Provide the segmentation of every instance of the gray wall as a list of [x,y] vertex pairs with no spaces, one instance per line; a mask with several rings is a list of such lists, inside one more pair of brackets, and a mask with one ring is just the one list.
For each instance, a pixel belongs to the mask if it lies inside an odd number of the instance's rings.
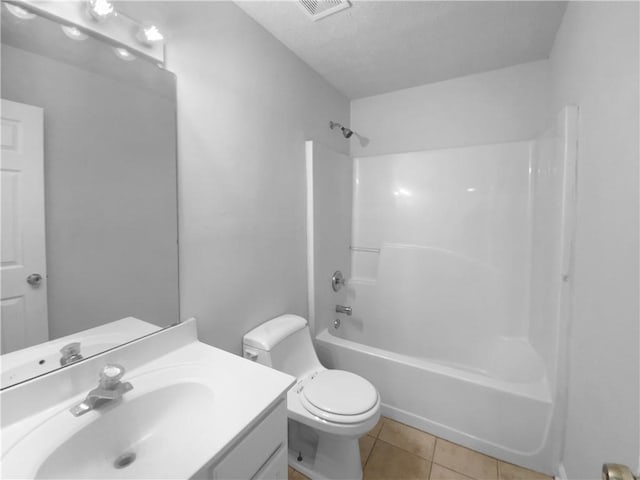
[[349,101],[276,39],[231,2],[168,2],[131,4],[126,2],[122,8],[140,7],[135,16],[163,20],[168,37],[167,56],[169,69],[176,73],[178,80],[180,211],[181,307],[183,316],[197,316],[200,339],[233,352],[240,352],[242,334],[264,321],[285,312],[307,315],[305,159],[304,140],[318,139],[335,150],[348,152],[348,141],[327,127],[330,119],[349,124]]
[[509,142],[530,140],[546,129],[550,122],[548,111],[550,99],[550,68],[547,59],[475,74],[351,101],[351,116],[353,129],[371,140],[366,146],[352,141],[351,155],[364,156]]
[[178,319],[178,294],[175,101],[165,95],[3,44],[2,49],[2,98],[41,107],[44,111],[45,157],[45,195],[50,337],[55,338],[131,315],[163,326]]

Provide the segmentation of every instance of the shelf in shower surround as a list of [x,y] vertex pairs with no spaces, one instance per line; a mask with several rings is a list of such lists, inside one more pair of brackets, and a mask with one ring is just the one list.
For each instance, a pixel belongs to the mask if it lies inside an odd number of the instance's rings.
[[355,246],[351,246],[348,248],[352,251],[359,252],[374,253],[378,254],[382,251],[381,250],[380,248],[366,247]]
[[377,278],[378,264],[380,257],[381,249],[375,247],[353,246],[349,246],[351,259],[351,277],[350,281],[354,281],[357,283],[375,285]]
[[365,277],[351,277],[349,281],[350,284],[354,284],[365,285],[375,286],[377,284],[377,280],[375,278]]

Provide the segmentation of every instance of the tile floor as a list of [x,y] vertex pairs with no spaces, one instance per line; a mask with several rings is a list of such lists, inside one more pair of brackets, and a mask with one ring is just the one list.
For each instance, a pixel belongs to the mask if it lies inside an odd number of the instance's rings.
[[[387,418],[382,417],[374,429],[360,440],[361,459],[364,473],[364,480],[396,480],[405,479],[428,480],[552,480],[548,476],[510,464],[501,461],[455,444]],[[306,476],[289,467],[288,480],[307,480]]]

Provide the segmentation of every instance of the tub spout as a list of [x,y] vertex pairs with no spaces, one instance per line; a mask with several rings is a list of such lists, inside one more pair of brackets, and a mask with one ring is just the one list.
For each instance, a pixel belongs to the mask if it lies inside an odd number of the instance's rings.
[[339,313],[343,313],[349,316],[353,315],[352,314],[352,307],[348,306],[336,305],[336,312]]

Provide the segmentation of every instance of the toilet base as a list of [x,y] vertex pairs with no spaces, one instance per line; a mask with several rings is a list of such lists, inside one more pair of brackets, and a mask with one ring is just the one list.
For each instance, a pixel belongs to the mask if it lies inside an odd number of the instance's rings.
[[289,465],[314,480],[358,480],[362,478],[362,469],[360,459],[360,453],[358,437],[331,434],[318,431],[292,420],[289,420]]

